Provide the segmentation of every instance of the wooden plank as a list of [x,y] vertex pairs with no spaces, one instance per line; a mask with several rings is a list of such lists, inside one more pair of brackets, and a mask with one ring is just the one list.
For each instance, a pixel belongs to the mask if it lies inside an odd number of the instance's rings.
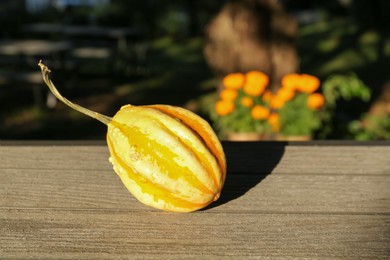
[[99,259],[135,258],[140,259],[236,259],[282,258],[349,259],[388,259],[390,247],[390,216],[362,215],[266,214],[240,213],[233,214],[206,211],[189,214],[181,214],[154,212],[114,211],[109,212],[96,210],[87,211],[65,210],[22,210],[0,209],[0,255],[4,258]]
[[[224,143],[227,158],[229,174],[267,174],[271,173],[298,174],[341,174],[390,175],[390,145],[333,146],[322,145],[316,146],[309,146],[289,145],[283,142],[273,142],[269,143]],[[106,146],[81,145],[65,146],[61,145],[41,146],[28,146],[0,145],[0,154],[1,162],[0,169],[18,168],[41,169],[69,169],[108,170],[112,167],[108,162],[109,153]]]
[[356,145],[301,145],[297,143],[290,145],[284,142],[254,143],[224,143],[229,170],[232,173],[266,174],[270,173],[303,174],[383,174],[390,175],[390,145],[366,145],[358,142],[350,143]]
[[[390,213],[390,176],[316,175],[293,175],[271,174],[265,177],[253,175],[232,175],[228,177],[220,199],[210,206],[212,210],[224,212],[233,211],[296,213],[294,212],[322,212],[379,213]],[[2,169],[0,176],[0,207],[13,208],[36,208],[103,209],[148,210],[148,208],[137,202],[125,188],[112,170],[99,171],[71,170],[49,170],[25,169],[21,170],[11,169]]]
[[81,145],[67,146],[54,146],[0,146],[0,154],[1,162],[0,169],[44,169],[56,171],[57,170],[91,170],[112,169],[112,167],[108,161],[109,154],[107,146],[85,146]]

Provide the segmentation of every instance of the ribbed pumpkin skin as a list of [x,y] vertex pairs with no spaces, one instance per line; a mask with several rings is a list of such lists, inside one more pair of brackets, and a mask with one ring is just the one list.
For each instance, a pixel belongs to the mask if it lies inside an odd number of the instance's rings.
[[107,142],[111,154],[110,161],[113,165],[114,170],[118,175],[128,190],[141,202],[152,207],[168,211],[181,212],[189,212],[203,208],[218,199],[225,180],[226,170],[226,160],[221,144],[212,129],[206,121],[189,111],[178,107],[163,105],[143,106],[139,107],[128,105],[121,108],[108,125]]

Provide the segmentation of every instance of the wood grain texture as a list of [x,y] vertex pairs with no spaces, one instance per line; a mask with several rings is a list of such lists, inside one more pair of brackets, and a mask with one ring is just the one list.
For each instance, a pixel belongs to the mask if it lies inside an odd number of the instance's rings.
[[0,143],[0,258],[69,259],[121,259],[126,258],[149,259],[233,259],[283,258],[336,259],[389,259],[390,252],[390,146],[360,143],[330,144],[247,143],[224,143],[228,164],[228,176],[220,200],[203,210],[195,213],[183,214],[162,212],[145,206],[138,202],[129,194],[113,171],[108,161],[109,154],[106,146],[75,143],[33,145],[33,143]]
[[166,259],[209,259],[217,258],[244,259],[264,257],[331,258],[360,259],[358,258],[384,259],[388,256],[390,216],[365,215],[299,214],[274,214],[210,212],[206,211],[189,214],[164,213],[152,211],[60,210],[11,210],[1,209],[1,223],[0,251],[3,257],[30,258],[63,258],[86,259],[115,258]]
[[[227,178],[220,200],[211,205],[212,210],[223,211],[233,211],[237,209],[241,211],[280,212],[317,212],[390,213],[390,176],[360,176],[342,175],[336,176],[318,175],[291,175],[271,174],[266,177],[251,175],[232,175]],[[106,209],[145,210],[147,208],[135,200],[128,192],[112,170],[104,171],[86,171],[64,170],[59,171],[41,170],[30,170],[26,169],[20,172],[14,169],[2,170],[0,177],[0,206],[10,208],[16,207],[25,208],[33,208]]]

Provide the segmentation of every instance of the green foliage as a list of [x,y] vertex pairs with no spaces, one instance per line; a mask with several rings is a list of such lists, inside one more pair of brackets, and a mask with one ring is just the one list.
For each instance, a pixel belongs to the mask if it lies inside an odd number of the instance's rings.
[[388,114],[376,115],[369,114],[365,114],[362,120],[356,120],[350,123],[349,128],[354,137],[354,139],[363,141],[370,140],[390,140],[390,117]]
[[281,129],[281,134],[286,136],[290,135],[294,136],[298,136],[311,135],[313,131],[317,129],[321,126],[322,120],[322,111],[312,110],[308,109],[307,102],[308,94],[302,93],[298,93],[290,102],[286,102],[284,106],[280,111]]
[[183,11],[178,8],[174,8],[176,9],[169,10],[161,17],[158,23],[158,27],[159,31],[163,33],[165,35],[169,35],[175,38],[182,38],[188,35],[189,34],[188,29],[189,31],[189,18],[187,13]]
[[345,100],[350,100],[354,98],[357,98],[367,102],[369,101],[371,96],[371,92],[369,88],[365,85],[363,81],[359,79],[357,75],[353,73],[343,75],[341,74],[330,75],[324,82],[322,87],[323,89],[323,93],[327,101],[327,107],[331,109],[336,108],[336,101],[341,98]]
[[[323,83],[322,87],[324,96],[326,100],[325,110],[323,116],[323,124],[324,126],[318,134],[318,138],[324,139],[328,138],[332,133],[337,132],[338,136],[345,138],[351,135],[348,125],[355,119],[353,118],[360,115],[351,114],[345,107],[349,105],[351,101],[355,100],[366,103],[371,99],[371,89],[354,73],[349,73],[347,74],[334,74],[329,76]],[[340,109],[339,105],[341,101],[348,103],[344,103],[344,109]],[[354,114],[356,113],[356,109],[352,109]]]

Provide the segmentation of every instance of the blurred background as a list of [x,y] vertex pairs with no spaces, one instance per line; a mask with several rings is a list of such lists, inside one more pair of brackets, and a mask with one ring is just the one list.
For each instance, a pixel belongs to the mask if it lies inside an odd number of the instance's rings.
[[[340,88],[337,102],[327,123],[313,135],[314,139],[390,140],[390,0],[329,0],[325,1],[293,0],[243,0],[239,1],[177,0],[0,0],[0,140],[23,139],[41,140],[46,139],[105,139],[106,127],[98,122],[68,108],[56,101],[43,84],[37,63],[41,59],[53,71],[52,78],[58,88],[65,97],[92,110],[111,116],[124,104],[140,105],[161,103],[185,107],[210,120],[210,111],[221,79],[226,74],[238,71],[245,72],[256,69],[263,71],[271,76],[271,87],[277,89],[281,77],[287,73],[298,72],[314,75],[324,82],[338,75]],[[350,80],[351,75],[361,83],[356,88]],[[367,99],[366,87],[370,94]]]

